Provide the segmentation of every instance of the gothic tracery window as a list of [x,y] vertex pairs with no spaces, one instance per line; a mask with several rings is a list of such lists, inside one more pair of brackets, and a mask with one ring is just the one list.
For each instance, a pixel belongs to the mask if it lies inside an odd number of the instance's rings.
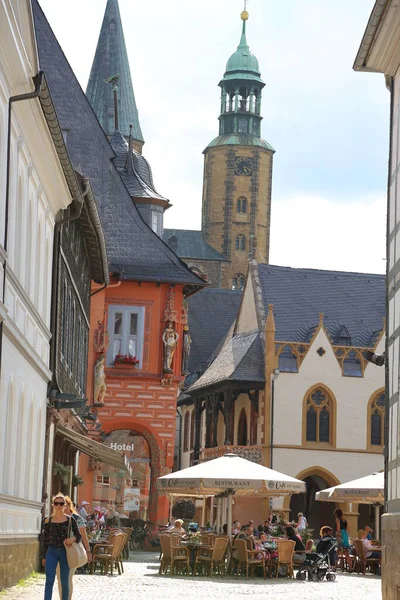
[[232,289],[235,290],[243,290],[245,281],[245,278],[243,274],[237,274],[233,277],[232,284]]
[[385,392],[382,391],[376,395],[371,402],[368,417],[370,420],[370,438],[369,442],[371,446],[377,446],[379,447],[384,445],[384,427],[385,405]]
[[246,248],[246,238],[243,234],[239,234],[236,238],[236,241],[235,246],[236,250],[244,251]]
[[333,432],[333,412],[334,408],[332,399],[327,391],[322,388],[317,388],[309,394],[306,401],[305,436],[305,442],[325,443],[332,444]]

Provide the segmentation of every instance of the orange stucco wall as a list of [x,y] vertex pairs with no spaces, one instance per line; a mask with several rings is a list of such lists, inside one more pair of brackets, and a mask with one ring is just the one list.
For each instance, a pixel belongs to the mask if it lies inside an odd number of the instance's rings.
[[[101,424],[101,430],[107,433],[118,429],[130,429],[144,436],[149,445],[152,471],[149,510],[149,519],[164,523],[168,518],[168,497],[158,497],[156,490],[156,478],[171,471],[173,463],[178,385],[182,381],[181,368],[183,323],[181,317],[183,294],[182,286],[171,287],[167,284],[124,282],[113,287],[113,285],[92,296],[87,387],[87,396],[91,405],[93,401],[93,376],[94,366],[99,355],[94,346],[95,332],[103,325],[107,329],[108,306],[113,305],[143,306],[145,310],[143,357],[140,367],[133,370],[122,370],[111,367],[105,368],[107,389],[104,408],[93,409]],[[164,348],[162,336],[166,323],[165,308],[172,288],[174,295],[174,307],[176,312],[175,329],[180,336],[173,363],[173,379],[168,387],[162,386]],[[91,501],[91,495],[85,483],[79,491],[79,498]],[[89,470],[89,460],[85,466]]]

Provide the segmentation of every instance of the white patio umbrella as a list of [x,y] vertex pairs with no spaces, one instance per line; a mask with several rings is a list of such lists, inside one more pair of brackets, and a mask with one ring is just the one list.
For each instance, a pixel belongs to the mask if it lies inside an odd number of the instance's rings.
[[227,454],[221,457],[201,463],[196,465],[158,478],[157,485],[160,491],[170,494],[179,493],[208,494],[218,494],[222,492],[228,492],[228,533],[232,529],[232,494],[255,494],[268,497],[288,495],[294,493],[302,493],[306,491],[306,484],[299,480],[240,457],[234,454]]
[[373,474],[316,492],[315,499],[319,501],[338,502],[350,502],[375,505],[375,533],[378,540],[379,538],[379,505],[384,504],[384,472],[373,473]]

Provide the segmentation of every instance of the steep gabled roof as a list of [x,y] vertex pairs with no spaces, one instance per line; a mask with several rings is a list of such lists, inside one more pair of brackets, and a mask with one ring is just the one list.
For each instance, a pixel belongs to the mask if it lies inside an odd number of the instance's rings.
[[75,169],[90,180],[92,189],[97,202],[105,233],[110,270],[126,279],[179,283],[185,284],[193,289],[206,285],[204,281],[193,273],[155,233],[146,225],[131,198],[113,162],[115,155],[101,126],[97,119],[37,1],[32,1],[40,64],[46,74],[46,78],[57,112],[62,129],[66,131],[68,151]]
[[334,343],[340,331],[347,330],[353,346],[372,347],[377,339],[377,332],[382,331],[385,314],[385,276],[381,275],[287,267],[259,264],[258,268],[265,311],[271,302],[274,306],[274,314],[276,330],[275,339],[281,341],[290,341],[309,342],[319,321],[319,313],[323,313],[325,326]]
[[114,130],[113,86],[105,81],[114,76],[119,75],[118,83],[119,129],[125,136],[129,136],[129,124],[133,126],[132,134],[134,139],[142,142],[144,141],[140,125],[132,83],[130,70],[119,9],[118,0],[108,0],[86,92],[89,100],[105,132],[110,136]]
[[236,318],[242,295],[240,291],[233,291],[216,288],[208,288],[203,290],[189,299],[189,324],[191,333],[192,341],[191,351],[189,363],[189,370],[192,374],[194,371],[203,372],[207,367],[209,361],[213,353],[227,334],[232,324]]
[[164,229],[163,236],[164,241],[175,251],[177,255],[184,259],[214,260],[215,261],[226,261],[227,259],[205,241],[203,231],[176,229]]

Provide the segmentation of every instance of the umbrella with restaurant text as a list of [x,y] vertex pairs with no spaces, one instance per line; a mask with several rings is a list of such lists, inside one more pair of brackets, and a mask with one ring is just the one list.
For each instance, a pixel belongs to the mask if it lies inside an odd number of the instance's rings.
[[171,494],[177,493],[212,494],[228,493],[228,531],[231,531],[232,519],[232,494],[243,495],[249,494],[267,497],[288,495],[294,493],[303,493],[307,490],[304,482],[233,454],[227,454],[221,457],[207,461],[185,469],[159,477],[157,481],[157,486],[160,492]]

